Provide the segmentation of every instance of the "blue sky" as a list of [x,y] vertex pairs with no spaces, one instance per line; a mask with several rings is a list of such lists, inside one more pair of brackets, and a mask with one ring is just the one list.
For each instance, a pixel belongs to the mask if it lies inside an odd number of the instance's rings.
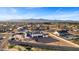
[[11,19],[26,19],[33,18],[37,19],[41,18],[45,19],[58,20],[79,20],[79,8],[77,7],[14,7],[16,8],[10,7],[0,7],[0,20],[3,21]]

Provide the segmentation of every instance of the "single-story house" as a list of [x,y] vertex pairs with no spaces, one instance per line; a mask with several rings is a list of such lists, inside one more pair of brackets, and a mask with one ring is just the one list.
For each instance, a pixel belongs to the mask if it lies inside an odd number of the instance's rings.
[[35,37],[48,37],[48,34],[43,33],[39,31],[35,31],[33,32],[29,32],[25,34],[25,36],[32,37],[32,38]]
[[58,36],[62,36],[69,35],[68,30],[62,30],[58,31],[54,31],[56,32],[52,33]]

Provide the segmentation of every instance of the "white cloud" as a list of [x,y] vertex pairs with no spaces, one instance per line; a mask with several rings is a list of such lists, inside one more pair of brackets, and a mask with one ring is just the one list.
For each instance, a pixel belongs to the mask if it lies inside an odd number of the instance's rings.
[[42,7],[27,7],[24,9],[40,9]]
[[0,14],[0,19],[3,21],[13,19],[26,19],[35,17],[35,15],[33,14],[21,14],[23,15],[15,14],[10,14],[12,15],[8,14],[2,14],[4,15]]
[[[52,19],[56,20],[54,19],[61,20],[79,20],[79,11],[69,12],[63,12],[61,8],[57,10],[56,10],[54,14],[53,13],[48,15],[44,15],[40,16],[42,15],[38,16],[37,14],[28,12],[28,13],[23,14],[19,14],[17,9],[15,8],[0,8],[0,20],[5,21],[5,20],[14,19],[21,19],[34,18],[43,18],[48,19]],[[28,6],[28,8],[29,8],[29,7]],[[33,8],[34,8],[34,7],[33,6]]]
[[61,9],[55,12],[60,12],[58,13],[53,14],[53,13],[49,15],[43,16],[41,16],[48,19],[61,20],[79,20],[79,11],[69,12],[62,12]]

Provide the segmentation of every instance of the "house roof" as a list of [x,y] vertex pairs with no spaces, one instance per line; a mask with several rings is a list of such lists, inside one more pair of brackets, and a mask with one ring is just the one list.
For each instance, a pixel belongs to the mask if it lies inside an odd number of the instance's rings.
[[60,33],[68,33],[68,30],[60,30],[62,31],[57,31]]

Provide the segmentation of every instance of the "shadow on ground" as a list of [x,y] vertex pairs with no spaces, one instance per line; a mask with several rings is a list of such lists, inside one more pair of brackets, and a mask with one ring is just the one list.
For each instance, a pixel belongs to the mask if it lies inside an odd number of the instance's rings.
[[40,44],[32,43],[26,42],[14,41],[9,41],[10,44],[20,45],[24,46],[28,46],[35,47],[44,48],[45,50],[45,48],[50,50],[51,51],[79,51],[79,48],[70,47],[64,46],[58,46],[52,45]]
[[47,43],[55,42],[60,41],[53,38],[49,37],[45,37],[45,38],[40,37],[38,38],[32,38],[38,41],[36,42]]

